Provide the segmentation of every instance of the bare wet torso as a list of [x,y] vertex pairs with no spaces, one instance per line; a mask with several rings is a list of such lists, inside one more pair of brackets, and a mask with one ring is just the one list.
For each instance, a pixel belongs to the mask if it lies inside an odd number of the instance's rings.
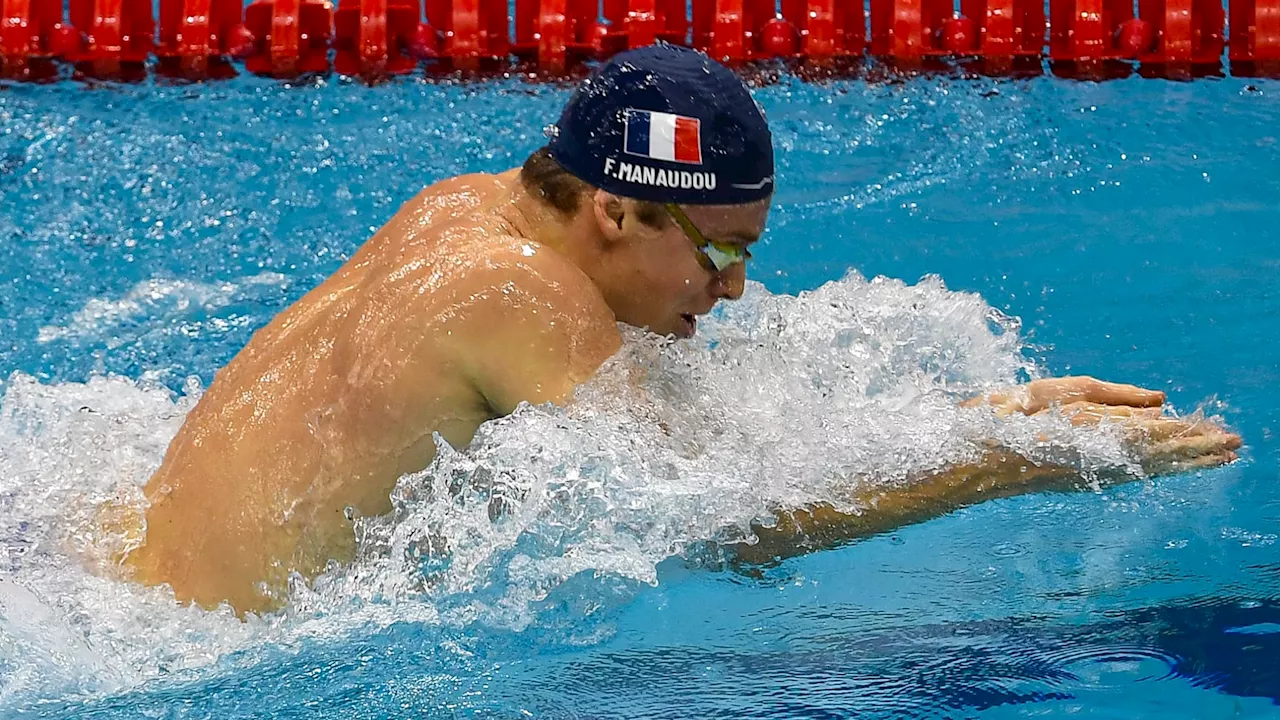
[[[169,583],[178,598],[212,606],[226,599],[240,612],[274,608],[291,571],[314,577],[330,560],[347,561],[355,551],[351,517],[389,512],[391,491],[400,475],[425,468],[434,456],[436,431],[453,446],[465,446],[481,422],[510,410],[511,402],[559,399],[618,347],[617,331],[607,305],[585,276],[557,254],[520,239],[498,210],[516,181],[514,171],[498,175],[471,175],[445,181],[423,191],[332,276],[260,330],[242,352],[220,372],[172,442],[161,469],[148,482],[145,542],[124,560],[134,578],[148,584]],[[519,396],[520,377],[493,377],[494,373],[522,372],[519,365],[494,371],[484,359],[504,351],[529,356],[529,375],[565,378]],[[484,327],[500,327],[521,315],[511,349]],[[542,319],[562,316],[573,319],[546,330]]]

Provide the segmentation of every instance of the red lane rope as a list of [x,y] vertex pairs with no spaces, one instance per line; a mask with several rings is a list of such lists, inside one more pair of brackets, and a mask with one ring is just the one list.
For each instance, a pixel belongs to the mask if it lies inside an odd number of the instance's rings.
[[213,68],[241,58],[250,72],[285,77],[329,70],[331,49],[334,66],[340,73],[373,77],[412,71],[422,60],[435,60],[445,69],[480,70],[515,65],[557,76],[583,60],[602,59],[621,50],[662,41],[692,45],[731,65],[771,59],[797,60],[821,66],[833,59],[872,58],[906,68],[931,68],[946,60],[986,74],[1042,71],[1045,60],[1056,75],[1105,79],[1137,71],[1147,75],[1182,78],[1221,73],[1225,54],[1235,75],[1280,74],[1280,0],[1230,0],[1231,38],[1225,38],[1226,14],[1220,0],[871,0],[868,17],[860,0],[779,0],[711,0],[603,0],[603,17],[598,14],[596,0],[516,0],[514,32],[509,35],[507,0],[424,0],[374,0],[341,0],[336,13],[330,0],[256,0],[243,9],[239,0],[160,0],[159,36],[149,0],[70,0],[66,19],[59,0],[0,0],[0,75],[29,78],[31,65],[63,60],[90,74],[111,75],[127,64],[141,65],[154,52],[163,68],[175,63],[185,75],[213,76]]

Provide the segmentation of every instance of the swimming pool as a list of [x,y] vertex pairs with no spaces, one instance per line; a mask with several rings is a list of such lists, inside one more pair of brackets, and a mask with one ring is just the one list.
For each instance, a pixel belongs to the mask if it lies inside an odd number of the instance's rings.
[[[0,86],[0,548],[0,715],[25,718],[450,717],[1280,717],[1280,472],[1280,341],[1280,151],[1273,119],[1280,110],[1280,83],[1232,78],[1188,84],[1134,79],[1097,84],[1042,78],[1008,81],[923,77],[893,84],[780,82],[757,91],[776,132],[780,192],[747,297],[702,328],[706,341],[659,351],[640,341],[628,349],[658,366],[662,403],[638,413],[611,403],[607,371],[574,413],[531,410],[486,428],[471,452],[444,456],[439,472],[479,487],[454,508],[433,499],[427,478],[403,482],[394,518],[369,528],[364,558],[297,598],[283,615],[243,624],[225,614],[175,608],[159,593],[84,574],[76,560],[89,507],[121,485],[145,481],[202,385],[275,313],[327,275],[424,183],[456,172],[507,169],[537,146],[568,91],[514,82],[458,86],[404,80],[373,89],[332,79],[296,87],[252,78],[198,86]],[[947,458],[956,437],[1046,429],[1086,467],[1120,461],[1105,438],[1023,422],[1001,430],[942,407],[941,394],[1030,374],[1084,373],[1164,389],[1183,412],[1205,404],[1243,434],[1247,447],[1235,466],[1077,495],[1037,495],[997,501],[748,576],[716,566],[699,545],[779,495],[821,496],[828,469],[878,463],[890,472]],[[404,550],[437,532],[469,540],[453,558],[404,563]],[[515,522],[489,523],[494,498],[513,503]],[[673,440],[653,431],[655,416],[682,431]]]

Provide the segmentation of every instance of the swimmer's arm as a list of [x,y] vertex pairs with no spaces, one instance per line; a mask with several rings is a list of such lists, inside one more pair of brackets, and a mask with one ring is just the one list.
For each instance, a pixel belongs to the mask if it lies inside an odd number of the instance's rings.
[[1034,464],[1013,452],[992,450],[975,463],[955,466],[896,487],[880,487],[859,492],[851,504],[858,512],[842,512],[826,502],[790,511],[779,511],[771,524],[755,524],[752,529],[759,539],[755,544],[734,546],[733,551],[738,560],[753,563],[767,562],[836,546],[928,520],[983,501],[1036,492],[1072,489],[1078,483],[1084,485],[1077,472],[1065,467]]
[[[837,545],[920,522],[989,500],[1038,492],[1061,492],[1093,489],[1139,479],[1118,469],[1086,480],[1077,468],[1035,463],[1005,448],[989,447],[975,463],[950,467],[894,487],[875,487],[859,492],[849,504],[859,512],[842,512],[826,503],[777,514],[775,523],[754,526],[759,543],[734,547],[738,559],[748,562],[765,562]],[[1062,412],[1076,425],[1094,425],[1104,420],[1122,424],[1131,448],[1148,477],[1233,462],[1241,437],[1205,420],[1173,418],[1160,413],[1163,395],[1131,386],[1103,383],[1090,378],[1065,378],[1035,382],[1011,392],[978,398],[1000,414]]]
[[[1085,479],[1076,468],[1047,464],[1037,464],[1011,451],[991,450],[978,462],[949,468],[930,476],[897,487],[869,490],[859,493],[851,505],[861,509],[856,512],[842,512],[826,502],[795,510],[777,513],[774,524],[752,526],[759,540],[755,545],[739,545],[732,548],[737,559],[749,563],[763,563],[836,546],[942,516],[954,511],[990,500],[1041,492],[1088,491],[1140,479],[1119,470]],[[1220,465],[1235,457],[1228,450],[1161,466],[1167,472]]]

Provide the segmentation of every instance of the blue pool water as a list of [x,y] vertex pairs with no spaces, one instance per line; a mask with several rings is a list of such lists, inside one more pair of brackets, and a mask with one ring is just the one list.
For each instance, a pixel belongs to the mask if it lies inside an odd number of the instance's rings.
[[[894,84],[781,82],[756,91],[775,129],[780,191],[747,298],[703,329],[720,347],[634,348],[666,377],[708,390],[709,412],[676,389],[655,408],[695,443],[724,426],[739,434],[732,453],[707,462],[661,444],[645,421],[606,407],[590,414],[535,409],[486,429],[470,453],[444,456],[445,470],[500,469],[531,493],[525,526],[489,528],[479,495],[448,514],[419,491],[430,478],[405,479],[395,515],[376,527],[357,567],[335,572],[277,616],[241,623],[228,615],[174,607],[171,597],[85,573],[83,529],[92,507],[116,490],[146,481],[193,399],[259,326],[331,272],[424,183],[459,172],[510,168],[537,146],[568,91],[513,82],[460,86],[405,81],[374,88],[332,80],[300,86],[246,78],[199,86],[0,85],[0,717],[22,718],[389,718],[1280,717],[1280,139],[1280,83],[1232,78],[1197,82],[913,79]],[[825,497],[828,472],[878,462],[889,472],[948,458],[953,436],[1045,430],[1029,421],[1001,430],[947,408],[938,396],[1022,377],[1080,372],[1167,390],[1175,408],[1218,415],[1245,437],[1241,461],[1228,468],[1132,483],[1100,492],[1002,499],[748,576],[701,560],[700,543],[749,516],[770,496]],[[455,561],[407,567],[388,548],[457,525],[475,531]],[[1121,462],[1104,437],[1052,426],[1055,442],[1078,450],[1085,468]],[[724,356],[746,357],[741,375]]]

